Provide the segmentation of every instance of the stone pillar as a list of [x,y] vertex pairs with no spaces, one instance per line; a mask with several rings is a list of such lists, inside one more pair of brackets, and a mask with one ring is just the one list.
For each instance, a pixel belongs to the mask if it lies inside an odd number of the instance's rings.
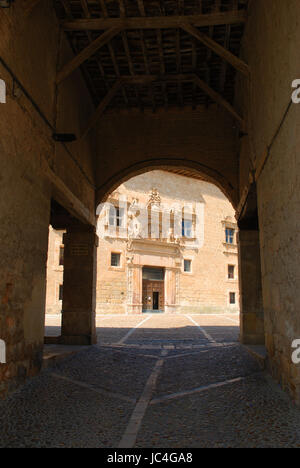
[[128,314],[142,314],[142,265],[137,265],[131,264],[133,265],[128,265],[128,303],[127,310]]
[[64,273],[63,292],[62,315],[62,330],[61,343],[65,344],[84,345],[90,345],[96,343],[95,316],[96,276],[96,250],[98,243],[98,239],[93,226],[78,223],[67,228],[67,232],[64,235]]
[[175,313],[176,311],[176,269],[172,268],[165,268],[165,312],[168,313]]
[[240,293],[241,326],[240,339],[243,344],[256,345],[264,345],[265,341],[264,328],[264,315],[262,295],[261,263],[260,258],[260,254],[259,231],[253,230],[240,230],[238,234],[239,242],[239,271]]

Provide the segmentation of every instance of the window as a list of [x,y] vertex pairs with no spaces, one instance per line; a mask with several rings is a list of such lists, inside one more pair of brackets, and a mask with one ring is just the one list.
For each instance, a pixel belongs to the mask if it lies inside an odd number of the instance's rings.
[[191,271],[191,260],[184,259],[184,272],[186,272],[190,273]]
[[142,274],[142,276],[143,280],[158,281],[163,281],[164,279],[164,270],[163,268],[143,267]]
[[226,228],[226,243],[229,244],[233,244],[234,242],[234,231],[235,233],[234,229]]
[[228,279],[234,279],[235,277],[235,266],[233,265],[228,265]]
[[59,301],[62,301],[63,297],[63,286],[61,283],[59,286]]
[[236,303],[236,293],[234,292],[230,292],[229,295],[230,305],[235,305]]
[[120,208],[112,206],[111,206],[109,210],[109,224],[110,226],[121,227],[123,226],[124,214],[124,208]]
[[59,253],[59,265],[62,266],[64,265],[64,246],[60,246]]
[[182,219],[182,237],[192,238],[192,231],[193,225],[192,220],[186,219]]
[[116,267],[120,267],[120,263],[121,255],[120,253],[111,253],[111,266]]

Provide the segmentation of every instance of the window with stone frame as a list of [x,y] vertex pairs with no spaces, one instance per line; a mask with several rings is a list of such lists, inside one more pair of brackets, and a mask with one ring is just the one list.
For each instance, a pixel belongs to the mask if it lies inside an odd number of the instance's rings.
[[226,243],[229,244],[234,244],[234,238],[235,230],[231,228],[228,228],[228,226],[225,230]]
[[233,265],[228,265],[228,279],[234,279],[235,277],[235,266]]
[[121,253],[111,252],[111,266],[114,267],[120,267],[121,263]]
[[119,227],[123,227],[124,222],[124,218],[125,212],[124,208],[122,208],[114,206],[110,206],[109,211],[109,224],[110,226]]
[[193,223],[192,219],[183,218],[182,221],[182,237],[187,238],[192,238],[193,236]]
[[234,292],[230,292],[229,295],[229,299],[230,305],[235,305],[236,303],[236,293]]
[[59,287],[59,301],[62,301],[63,299],[63,284],[60,284]]
[[189,273],[191,273],[192,269],[192,261],[189,259],[184,259],[184,272]]
[[63,266],[64,264],[64,246],[60,246],[59,251],[59,266]]

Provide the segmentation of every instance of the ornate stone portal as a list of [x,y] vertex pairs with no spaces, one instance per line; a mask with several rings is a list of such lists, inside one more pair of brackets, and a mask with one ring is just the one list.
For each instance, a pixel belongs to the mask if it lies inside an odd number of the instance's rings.
[[128,271],[127,278],[127,289],[128,293],[127,310],[128,314],[142,313],[143,309],[143,299],[142,295],[143,289],[143,266],[163,269],[164,273],[163,288],[163,295],[164,299],[163,310],[168,313],[172,313],[176,312],[177,300],[179,296],[179,277],[181,261],[181,255],[180,248],[176,245],[165,242],[150,240],[144,240],[136,239],[129,242],[127,248],[128,253],[126,258],[130,258],[130,263],[127,264]]

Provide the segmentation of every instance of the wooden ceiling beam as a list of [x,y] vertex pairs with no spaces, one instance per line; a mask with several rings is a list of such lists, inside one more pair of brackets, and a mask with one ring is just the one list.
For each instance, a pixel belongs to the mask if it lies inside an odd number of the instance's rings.
[[[112,63],[117,77],[119,78],[120,76],[120,71],[113,45],[110,41],[107,46],[108,48]],[[105,0],[97,0],[99,1],[103,17],[106,18],[104,19],[109,18],[109,16],[106,3],[105,4]],[[123,86],[122,89],[122,95],[126,106],[128,106],[129,101],[126,92],[126,91]]]
[[146,15],[145,7],[144,4],[143,0],[137,0],[138,5],[141,16],[145,17]]
[[130,83],[137,84],[142,84],[140,85],[146,84],[157,81],[158,82],[176,82],[180,81],[189,82],[193,82],[195,78],[195,74],[181,74],[167,75],[169,74],[163,75],[153,75],[148,74],[150,75],[138,75],[130,76],[132,75],[126,76],[122,76],[121,80],[125,83],[130,84]]
[[[146,43],[144,30],[140,30],[139,33],[141,41],[141,44],[144,61],[146,74],[149,76],[150,74],[150,68],[149,64],[147,47]],[[152,105],[152,112],[156,112],[156,108],[155,97],[152,82],[149,85],[149,97],[151,101]],[[139,11],[141,16],[144,17],[146,16],[146,12],[143,0],[137,0],[138,2]]]
[[39,4],[41,0],[27,0],[25,1],[23,0],[23,5],[24,3],[23,9],[25,14],[28,15],[29,15],[34,8]]
[[198,27],[232,24],[238,24],[245,23],[247,19],[247,12],[243,10],[238,10],[238,11],[214,13],[198,15],[165,16],[149,17],[144,16],[133,18],[134,17],[120,18],[99,18],[87,19],[65,20],[61,22],[62,28],[67,31],[78,30],[105,30],[118,27],[125,29],[156,29],[179,28],[182,24],[186,24]]
[[111,88],[103,99],[98,106],[96,110],[92,115],[87,125],[80,138],[82,140],[96,123],[105,110],[106,108],[119,90],[121,88],[122,84],[122,80],[118,79]]
[[237,112],[230,103],[227,102],[220,94],[215,91],[202,80],[195,74],[194,77],[195,82],[205,93],[211,97],[211,99],[221,106],[225,108],[234,118],[238,123],[242,131],[245,131],[246,126],[245,121]]
[[[86,66],[87,65],[83,63],[81,66],[81,70],[86,83],[93,100],[98,97],[97,96],[97,92],[94,85],[93,81],[90,76],[90,75],[87,70]],[[70,4],[68,0],[60,0],[60,2],[63,8],[68,19],[72,20],[73,19],[72,12]],[[70,43],[74,54],[75,56],[78,52],[78,47],[76,39],[76,34],[70,33]],[[90,37],[91,39],[91,34],[90,32],[86,32],[89,42],[93,40],[88,38]]]
[[[99,69],[99,71],[102,77],[107,91],[109,90],[109,86],[106,79],[104,69],[101,62],[97,57],[96,61]],[[84,13],[84,17],[86,18],[90,18],[91,16],[87,0],[80,0],[82,8]],[[92,43],[93,41],[92,35],[91,31],[86,31],[86,33],[89,43]]]
[[248,65],[243,61],[234,55],[232,53],[216,42],[213,39],[202,33],[196,28],[190,24],[182,23],[181,28],[185,31],[193,36],[214,52],[222,58],[228,62],[237,70],[246,76],[250,76],[250,69]]
[[[126,31],[123,30],[121,34],[124,48],[125,54],[128,64],[129,71],[132,76],[136,75],[135,74],[133,62],[131,56],[129,44],[127,35]],[[119,0],[120,14],[121,19],[126,17],[126,9],[125,5],[124,0]],[[140,108],[141,111],[143,111],[143,105],[137,88],[135,88],[135,92],[137,103]]]
[[[219,79],[220,85],[220,92],[223,93],[225,88],[227,70],[228,64],[226,60],[222,60],[222,65],[220,73],[220,81]],[[225,49],[229,49],[230,47],[231,31],[232,30],[231,25],[226,25],[225,28],[225,40],[223,46],[224,44]],[[231,6],[232,10],[237,10],[238,8],[238,0],[231,0]]]
[[59,72],[56,79],[56,83],[59,84],[65,79],[84,62],[94,54],[102,47],[106,44],[124,28],[119,27],[115,27],[106,31],[91,43],[77,55],[66,64]]
[[145,85],[149,84],[155,81],[164,83],[165,82],[173,81],[180,82],[184,81],[187,82],[193,82],[215,102],[227,110],[239,124],[241,131],[246,131],[246,125],[244,120],[237,112],[220,94],[215,91],[195,74],[179,74],[177,75],[134,75],[124,76],[117,80],[100,103],[94,113],[91,117],[86,127],[81,136],[81,140],[85,137],[98,120],[119,90],[124,84],[130,84],[134,85],[138,84]]

